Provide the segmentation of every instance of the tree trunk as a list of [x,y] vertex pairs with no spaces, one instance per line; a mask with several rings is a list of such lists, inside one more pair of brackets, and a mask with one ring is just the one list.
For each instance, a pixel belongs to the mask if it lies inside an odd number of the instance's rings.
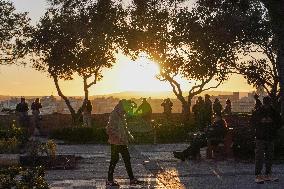
[[279,79],[280,91],[281,107],[281,111],[282,123],[284,123],[284,0],[282,0],[278,2],[280,2],[280,6],[275,10],[273,11],[276,11],[277,18],[274,18],[274,28],[276,28],[276,32],[278,35],[277,37],[279,41],[278,40],[279,47],[277,57],[278,61],[279,73]]
[[273,31],[276,36],[276,39],[278,43],[277,63],[278,67],[279,79],[280,90],[281,106],[281,110],[282,124],[284,120],[284,18],[284,0],[275,1],[269,0],[261,0],[264,4],[266,8],[267,8],[271,19],[271,23],[273,27]]
[[[280,42],[280,46],[279,51],[277,56],[278,56],[279,73],[280,92],[281,106],[281,111],[282,123],[284,123],[284,38],[284,34],[280,34],[283,35],[280,37],[279,38]],[[284,29],[283,30],[284,32]]]
[[189,112],[190,114],[191,112],[192,100],[194,96],[195,95],[189,94],[188,98]]
[[84,84],[84,96],[85,100],[88,100],[89,93],[88,90],[87,78],[83,78]]
[[185,117],[189,117],[188,116],[190,113],[190,108],[188,103],[187,102],[183,102],[182,105],[182,113]]
[[56,76],[52,75],[54,81],[58,94],[65,102],[70,112],[72,117],[72,120],[75,124],[76,120],[76,113],[72,106],[71,105],[70,101],[69,100],[62,92],[59,86],[58,79]]

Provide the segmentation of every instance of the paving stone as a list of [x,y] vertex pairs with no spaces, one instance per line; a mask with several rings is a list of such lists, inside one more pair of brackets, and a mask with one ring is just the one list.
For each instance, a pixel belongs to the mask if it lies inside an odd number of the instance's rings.
[[[283,188],[284,172],[283,164],[273,165],[274,172],[282,179],[277,183],[266,183],[263,185],[258,185],[254,183],[254,163],[240,163],[233,160],[219,161],[205,160],[205,149],[202,149],[201,153],[203,157],[200,161],[183,161],[178,160],[173,157],[172,151],[177,150],[182,150],[186,148],[188,144],[162,144],[160,145],[132,145],[129,147],[133,171],[136,177],[146,183],[142,186],[130,187],[126,170],[122,159],[121,158],[115,170],[114,176],[121,186],[121,189],[139,188],[164,189],[238,189],[265,189],[279,189]],[[78,188],[83,189],[93,188],[100,189],[105,189],[105,182],[110,159],[110,145],[58,145],[58,150],[59,154],[74,154],[81,158],[78,162],[78,167],[74,170],[53,170],[47,171],[46,178],[52,189],[61,189],[65,188],[70,189]]]

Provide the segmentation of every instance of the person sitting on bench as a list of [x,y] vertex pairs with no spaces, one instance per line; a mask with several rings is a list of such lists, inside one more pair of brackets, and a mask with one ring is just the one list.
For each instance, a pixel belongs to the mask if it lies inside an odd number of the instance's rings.
[[224,143],[224,139],[227,132],[227,124],[225,120],[223,119],[221,115],[216,115],[215,118],[214,123],[210,126],[208,127],[207,134],[207,158],[210,159],[214,157],[214,152],[216,152],[217,148],[220,143]]
[[190,143],[190,146],[184,150],[180,152],[176,151],[173,152],[175,158],[185,161],[185,159],[194,159],[198,158],[199,155],[200,157],[200,148],[204,148],[202,147],[208,146],[207,153],[207,157],[210,158],[210,151],[211,153],[211,159],[212,157],[212,153],[217,147],[219,143],[223,142],[227,129],[227,125],[225,120],[219,114],[215,116],[215,119],[213,124],[208,126],[206,133],[203,133],[196,135]]

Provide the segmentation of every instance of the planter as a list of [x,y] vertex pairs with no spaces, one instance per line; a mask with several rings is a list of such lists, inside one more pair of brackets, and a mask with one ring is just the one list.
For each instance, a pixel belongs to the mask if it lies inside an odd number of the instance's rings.
[[25,156],[20,156],[20,164],[24,166],[42,166],[46,168],[47,169],[58,169],[60,170],[65,169],[63,170],[70,169],[75,169],[76,165],[76,159],[75,155],[58,155],[54,158],[52,158],[48,156],[36,156],[38,157],[29,156],[23,155]]

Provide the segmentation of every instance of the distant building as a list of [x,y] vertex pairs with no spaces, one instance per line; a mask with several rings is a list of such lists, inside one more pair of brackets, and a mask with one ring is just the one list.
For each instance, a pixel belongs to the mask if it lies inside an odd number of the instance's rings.
[[[225,103],[227,99],[230,99],[232,103],[232,112],[251,112],[254,106],[254,100],[253,96],[256,92],[248,93],[248,96],[240,98],[240,92],[233,92],[232,94],[226,95],[212,95],[211,97],[212,103],[216,97],[219,99],[223,107],[225,107]],[[50,96],[45,96],[41,98],[41,102],[43,107],[41,110],[41,114],[51,114],[55,112],[65,114],[71,114],[64,100],[62,99],[56,98],[52,95]],[[98,97],[100,98],[95,98],[91,100],[92,105],[93,109],[92,113],[98,114],[107,113],[111,112],[120,99],[112,97]],[[7,108],[13,110],[20,101],[20,97],[13,97],[8,100],[4,100],[0,101],[0,109]],[[152,106],[153,113],[163,113],[163,108],[161,105],[164,99],[158,99],[148,98],[147,100]],[[72,106],[76,112],[81,106],[83,102],[83,98],[78,98],[70,97],[69,99]],[[182,113],[182,107],[181,102],[177,99],[171,99],[173,106],[172,113]],[[143,95],[140,99],[136,98],[130,99],[135,102],[139,106],[141,104]],[[257,92],[260,96],[265,96],[266,94],[263,89],[258,89]],[[192,100],[192,107],[196,102],[198,96],[194,96]],[[31,103],[33,102],[35,98],[26,99],[30,107]],[[31,114],[31,111],[28,113]]]

